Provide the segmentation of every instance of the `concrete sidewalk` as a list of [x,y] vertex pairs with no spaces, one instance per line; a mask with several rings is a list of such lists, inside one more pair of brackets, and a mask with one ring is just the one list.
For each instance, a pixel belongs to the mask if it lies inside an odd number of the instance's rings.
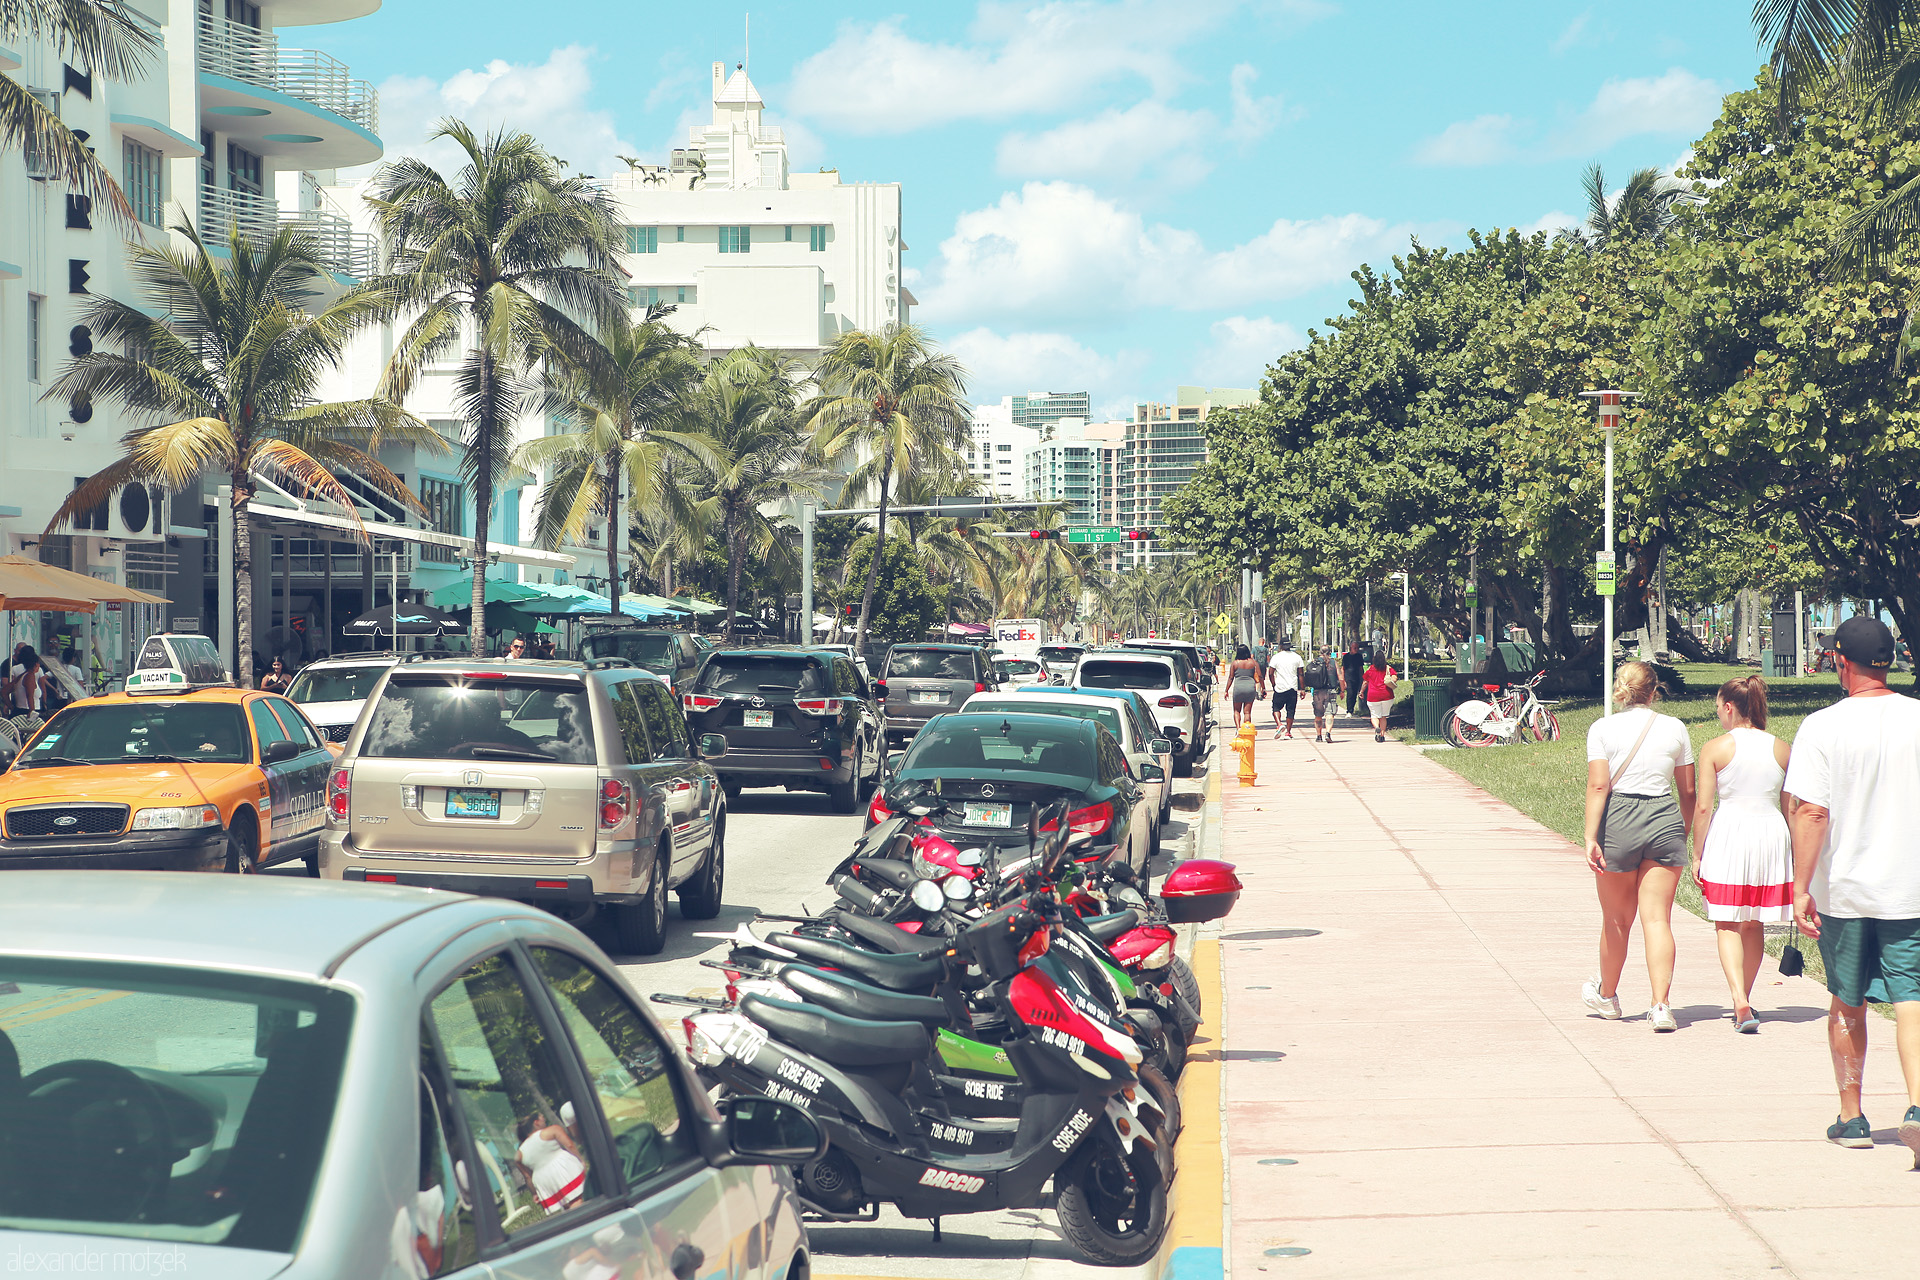
[[1243,790],[1224,770],[1224,857],[1237,863],[1248,888],[1222,932],[1230,1271],[1233,1275],[1622,1277],[1913,1276],[1920,1263],[1920,1174],[1892,1134],[1905,1108],[1891,1021],[1870,1016],[1866,1111],[1880,1145],[1849,1151],[1823,1141],[1836,1110],[1826,1039],[1826,992],[1808,979],[1782,979],[1769,959],[1754,993],[1763,1026],[1757,1038],[1733,1033],[1710,925],[1676,908],[1678,1033],[1656,1036],[1643,1017],[1648,998],[1637,933],[1621,991],[1627,1019],[1605,1023],[1580,1006],[1579,984],[1594,971],[1598,913],[1586,864],[1570,843],[1407,747],[1348,732],[1336,743],[1260,740],[1258,787]]

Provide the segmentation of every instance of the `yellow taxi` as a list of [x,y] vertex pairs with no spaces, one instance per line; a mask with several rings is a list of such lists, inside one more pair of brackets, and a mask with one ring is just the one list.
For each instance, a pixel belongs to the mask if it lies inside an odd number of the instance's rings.
[[339,748],[325,741],[294,704],[279,695],[184,680],[170,685],[158,678],[128,683],[144,689],[81,700],[61,710],[27,742],[0,778],[0,870],[81,868],[249,872],[273,863],[301,860],[317,875],[317,848],[323,825],[326,777]]

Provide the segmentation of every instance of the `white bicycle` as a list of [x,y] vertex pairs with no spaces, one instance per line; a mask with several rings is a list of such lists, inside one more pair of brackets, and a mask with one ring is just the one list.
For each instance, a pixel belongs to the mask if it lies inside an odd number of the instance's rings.
[[1443,736],[1450,745],[1460,748],[1481,747],[1516,741],[1538,742],[1558,740],[1560,736],[1559,722],[1548,704],[1537,697],[1537,688],[1546,674],[1542,671],[1523,684],[1516,684],[1490,699],[1474,699],[1460,704],[1449,712],[1443,726]]

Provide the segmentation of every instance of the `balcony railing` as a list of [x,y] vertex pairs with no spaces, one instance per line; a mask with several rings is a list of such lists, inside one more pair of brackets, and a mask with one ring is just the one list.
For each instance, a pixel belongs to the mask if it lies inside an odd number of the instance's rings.
[[377,91],[365,81],[351,79],[346,65],[326,54],[313,50],[280,48],[276,36],[242,25],[234,24],[217,15],[203,13],[198,16],[197,67],[203,72],[224,76],[295,97],[347,119],[376,135],[379,129]]
[[348,219],[319,211],[283,213],[272,199],[254,193],[202,185],[199,197],[199,228],[203,239],[211,245],[225,245],[236,226],[259,248],[271,240],[283,224],[312,239],[319,253],[327,259],[338,274],[364,281],[378,272],[377,242],[371,235],[354,230]]

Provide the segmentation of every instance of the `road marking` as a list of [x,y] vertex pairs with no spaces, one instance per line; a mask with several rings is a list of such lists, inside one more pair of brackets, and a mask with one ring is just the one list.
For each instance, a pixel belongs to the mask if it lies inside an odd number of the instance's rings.
[[128,991],[95,991],[85,994],[68,994],[35,1002],[40,1008],[29,1008],[25,1013],[18,1009],[0,1016],[0,1032],[95,1006],[130,995]]
[[[1180,1168],[1172,1189],[1171,1219],[1166,1241],[1148,1275],[1165,1280],[1216,1280],[1224,1274],[1222,1221],[1226,1206],[1221,1121],[1221,1074],[1224,1012],[1218,940],[1211,939],[1196,939],[1189,964],[1201,990],[1203,1009],[1213,1011],[1206,1025],[1216,1046],[1212,1053],[1190,1055],[1178,1085],[1185,1127],[1177,1144]],[[1209,794],[1218,793],[1218,771],[1209,779]]]

